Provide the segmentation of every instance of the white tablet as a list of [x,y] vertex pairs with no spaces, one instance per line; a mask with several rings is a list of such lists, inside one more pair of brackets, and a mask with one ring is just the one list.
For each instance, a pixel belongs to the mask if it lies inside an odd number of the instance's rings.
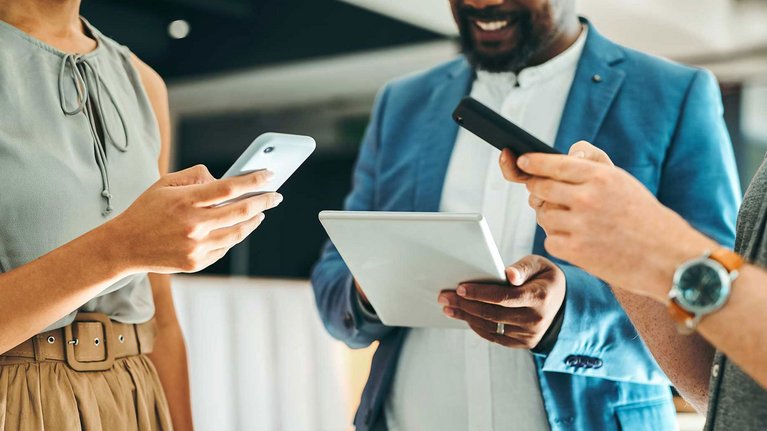
[[446,317],[437,301],[439,292],[446,289],[455,289],[460,283],[468,281],[506,281],[505,270],[502,260],[483,216],[478,214],[322,211],[319,216],[321,223],[355,278],[359,283],[382,322],[390,326],[443,328],[468,328],[464,322]]

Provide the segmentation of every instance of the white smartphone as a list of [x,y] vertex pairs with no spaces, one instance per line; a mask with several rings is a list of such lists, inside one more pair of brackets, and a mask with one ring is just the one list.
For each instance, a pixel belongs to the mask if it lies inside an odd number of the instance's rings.
[[254,140],[250,145],[225,174],[222,178],[238,176],[262,170],[270,170],[274,175],[273,179],[262,189],[239,198],[237,200],[269,192],[276,192],[308,158],[316,148],[316,144],[313,138],[306,136],[277,133],[265,133]]

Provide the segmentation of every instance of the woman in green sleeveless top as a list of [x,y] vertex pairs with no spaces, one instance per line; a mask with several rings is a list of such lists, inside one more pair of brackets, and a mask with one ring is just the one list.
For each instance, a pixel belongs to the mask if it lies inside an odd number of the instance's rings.
[[[581,267],[608,282],[640,334],[675,387],[699,412],[707,415],[706,429],[713,431],[762,431],[767,429],[767,322],[764,318],[767,302],[767,160],[763,161],[746,192],[738,217],[735,250],[728,250],[694,229],[676,213],[661,205],[643,185],[624,171],[615,168],[605,153],[586,142],[576,144],[570,152],[581,157],[530,155],[516,160],[508,152],[501,162],[508,180],[526,184],[531,193],[530,203],[536,210],[539,224],[550,233],[545,247],[552,254]],[[514,164],[533,177],[520,176]]]
[[80,0],[0,0],[0,430],[157,430],[192,429],[185,347],[173,307],[168,273],[197,271],[214,262],[261,224],[264,211],[279,204],[282,197],[274,192],[223,206],[216,205],[260,188],[271,176],[266,172],[217,181],[201,166],[166,175],[169,156],[169,120],[166,89],[160,77],[126,48],[106,37],[79,16]]

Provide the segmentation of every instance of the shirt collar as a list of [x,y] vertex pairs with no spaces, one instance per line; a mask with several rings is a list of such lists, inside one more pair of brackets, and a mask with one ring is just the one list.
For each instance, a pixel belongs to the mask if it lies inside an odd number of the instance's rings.
[[524,88],[529,87],[558,75],[559,74],[568,70],[575,70],[578,62],[584,49],[589,29],[588,26],[583,26],[581,33],[576,41],[567,49],[555,57],[542,64],[523,69],[518,75],[512,72],[505,72],[495,73],[482,70],[478,70],[476,80],[492,88],[507,88],[508,90],[517,85]]

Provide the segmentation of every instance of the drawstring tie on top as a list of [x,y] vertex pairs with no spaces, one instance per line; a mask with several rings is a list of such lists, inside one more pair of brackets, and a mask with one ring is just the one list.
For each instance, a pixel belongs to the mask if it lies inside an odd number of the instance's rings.
[[[95,158],[102,178],[102,190],[101,195],[106,201],[106,207],[102,215],[106,216],[112,212],[112,197],[109,179],[106,148],[101,139],[93,110],[95,104],[100,121],[104,138],[115,148],[122,153],[128,150],[129,139],[124,115],[109,89],[103,82],[96,68],[83,56],[76,54],[67,54],[62,59],[59,76],[59,85],[60,105],[64,115],[73,116],[84,113],[88,119],[93,139]],[[120,144],[113,136],[109,122],[104,112],[103,106],[102,89],[105,92],[116,112],[123,130],[124,143]],[[67,78],[71,79],[74,85],[77,99],[74,104],[68,103],[65,88]],[[90,94],[89,79],[92,79],[95,94]],[[69,68],[69,77],[65,76]]]

